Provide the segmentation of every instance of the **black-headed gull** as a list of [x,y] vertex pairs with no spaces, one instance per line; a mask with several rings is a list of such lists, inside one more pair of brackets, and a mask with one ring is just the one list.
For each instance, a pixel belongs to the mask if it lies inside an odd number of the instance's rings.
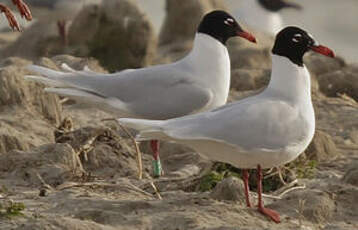
[[301,9],[301,6],[295,3],[284,0],[246,0],[240,2],[239,7],[233,14],[239,18],[242,18],[243,22],[254,29],[260,31],[264,32],[271,35],[274,35],[280,31],[284,27],[282,18],[279,11],[286,8]]
[[[87,70],[79,71],[61,72],[34,65],[27,68],[44,76],[27,76],[27,79],[38,81],[52,86],[55,88],[45,88],[47,92],[55,93],[93,104],[120,117],[126,117],[152,119],[160,120],[169,119],[212,109],[225,104],[227,100],[230,86],[230,59],[225,44],[230,37],[241,36],[252,42],[256,42],[252,35],[244,31],[232,16],[223,11],[214,11],[204,16],[197,30],[192,51],[184,58],[174,63],[138,69],[131,69],[112,74],[97,73]],[[151,141],[154,159],[154,174],[158,177],[161,173],[161,167],[159,157],[159,141]]]
[[279,213],[264,207],[261,196],[262,190],[262,175],[261,168],[269,168],[278,166],[294,160],[303,152],[312,140],[315,129],[315,117],[311,99],[310,84],[310,75],[303,62],[303,57],[306,52],[311,50],[333,58],[335,54],[326,47],[319,45],[310,34],[297,27],[287,27],[277,34],[272,53],[272,70],[270,83],[262,93],[239,101],[228,104],[211,111],[164,121],[157,121],[123,118],[118,121],[123,124],[140,131],[139,139],[156,139],[174,141],[188,146],[212,160],[229,163],[243,169],[243,176],[245,187],[247,205],[251,207],[248,192],[248,169],[258,168],[258,210],[276,222],[280,222]]

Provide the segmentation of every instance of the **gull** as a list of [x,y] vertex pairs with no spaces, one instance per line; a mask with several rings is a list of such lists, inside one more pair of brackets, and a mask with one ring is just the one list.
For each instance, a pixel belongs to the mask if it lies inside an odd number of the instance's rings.
[[[240,36],[252,42],[256,42],[255,38],[249,33],[244,31],[235,19],[225,11],[212,11],[204,16],[199,26],[195,36],[193,48],[187,56],[180,60],[171,64],[159,65],[138,69],[130,69],[111,74],[96,73],[89,70],[64,72],[57,71],[34,65],[29,66],[28,69],[44,76],[26,76],[27,79],[38,81],[53,87],[44,89],[48,92],[70,97],[93,105],[121,117],[140,118],[162,120],[174,118],[203,111],[207,111],[225,104],[227,100],[230,86],[230,61],[226,44],[227,40],[232,37]],[[153,165],[155,176],[160,176],[162,172],[159,156],[159,142],[155,140],[151,142],[154,160]]]
[[309,72],[303,63],[303,57],[306,52],[311,50],[333,58],[335,54],[328,48],[319,44],[312,36],[305,31],[297,27],[290,26],[285,28],[277,34],[272,52],[272,69],[270,82],[265,90],[261,93],[220,107],[214,110],[163,121],[125,118],[119,119],[120,124],[139,130],[138,140],[155,139],[172,141],[189,146],[201,154],[213,160],[228,163],[243,169],[243,176],[247,206],[251,207],[248,182],[249,176],[248,169],[257,168],[258,206],[258,211],[269,217],[275,222],[280,223],[280,215],[275,211],[264,207],[262,199],[262,168],[270,168],[279,166],[294,160],[307,148],[313,137],[315,129],[315,118],[310,89],[311,85]]
[[278,32],[284,27],[282,18],[279,12],[280,11],[286,8],[290,8],[298,10],[302,9],[302,7],[296,3],[288,2],[285,0],[244,0],[246,1],[241,1],[239,7],[234,14],[243,18],[243,22],[250,26],[254,29],[264,32],[271,35],[274,35]]

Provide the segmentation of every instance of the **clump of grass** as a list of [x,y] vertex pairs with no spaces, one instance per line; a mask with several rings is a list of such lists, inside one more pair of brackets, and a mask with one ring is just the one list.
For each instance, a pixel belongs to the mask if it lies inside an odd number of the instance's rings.
[[241,178],[240,171],[240,169],[234,167],[228,164],[222,163],[216,162],[218,163],[215,163],[212,170],[207,174],[202,177],[199,184],[199,191],[203,192],[212,190],[217,184],[225,178],[229,177],[230,176]]
[[205,175],[201,180],[199,186],[199,190],[202,192],[209,191],[213,189],[217,184],[218,183],[222,180],[223,180],[224,176],[222,173],[219,173],[215,171],[211,171],[211,172]]
[[315,174],[316,174],[318,162],[315,160],[309,160],[301,158],[300,158],[295,161],[292,162],[287,166],[291,169],[296,173],[297,178],[306,178],[310,179],[314,178]]
[[[225,163],[220,163],[215,163],[210,172],[202,177],[199,183],[199,191],[203,192],[212,190],[217,184],[225,178],[231,176],[241,178],[241,170],[235,167]],[[291,181],[296,178],[306,178],[311,179],[315,176],[317,168],[318,162],[315,160],[309,160],[303,157],[301,157],[296,160],[290,163],[283,168],[282,174],[283,178],[286,182]],[[274,191],[278,189],[284,185],[281,181],[278,174],[262,180],[263,186],[263,191],[265,193]],[[249,182],[250,190],[254,191],[257,187],[257,169],[250,169],[250,175]]]
[[4,217],[7,218],[11,218],[19,216],[23,216],[25,215],[21,212],[25,210],[25,205],[21,202],[13,202],[8,200],[2,203],[0,203],[0,218]]

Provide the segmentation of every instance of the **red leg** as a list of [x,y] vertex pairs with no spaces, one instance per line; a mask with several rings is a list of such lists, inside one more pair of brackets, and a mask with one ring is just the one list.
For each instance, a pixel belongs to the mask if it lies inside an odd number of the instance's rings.
[[261,167],[259,164],[257,167],[257,186],[258,192],[257,190],[258,196],[258,211],[264,215],[265,215],[271,218],[274,222],[279,223],[280,223],[280,218],[279,214],[275,211],[264,207],[262,199],[262,181],[263,177]]
[[159,153],[159,141],[157,140],[153,140],[150,142],[153,153],[153,159],[154,157],[153,164],[153,168],[154,176],[156,177],[160,177],[163,173],[160,160]]
[[153,153],[153,156],[154,160],[158,160],[159,158],[159,141],[157,140],[152,140],[150,144],[151,144],[151,148]]
[[66,26],[67,22],[66,20],[58,20],[57,24],[58,28],[58,32],[61,38],[64,45],[67,46],[68,41],[67,38],[67,30]]
[[245,194],[247,207],[251,207],[251,205],[249,195],[249,186],[248,182],[249,178],[249,173],[247,169],[244,169],[243,172],[242,178],[243,178],[245,190]]

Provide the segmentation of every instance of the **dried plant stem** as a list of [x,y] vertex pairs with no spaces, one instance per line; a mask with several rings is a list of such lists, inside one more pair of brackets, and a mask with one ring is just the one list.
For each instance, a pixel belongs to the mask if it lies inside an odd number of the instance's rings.
[[161,200],[162,200],[162,198],[157,188],[154,184],[154,182],[150,182],[150,184],[154,190],[155,194],[156,194],[158,199]]
[[[277,190],[275,194],[271,195],[267,194],[262,194],[262,196],[267,198],[279,200],[283,198],[283,196],[290,192],[300,189],[305,189],[306,187],[305,185],[297,186],[295,186],[297,183],[297,179],[282,187],[281,189]],[[256,196],[256,193],[251,194],[255,196]]]
[[142,156],[138,145],[135,139],[130,133],[127,128],[123,126],[119,123],[119,125],[126,133],[131,139],[135,147],[137,154],[138,171],[138,178],[141,179],[142,179]]
[[124,132],[125,132],[132,141],[135,147],[137,155],[138,173],[138,177],[141,181],[142,177],[142,155],[140,151],[139,147],[135,139],[131,133],[129,132],[127,128],[120,124],[117,120],[117,119],[110,118],[108,119],[104,119],[101,121],[116,121]]
[[287,183],[284,181],[281,168],[279,167],[277,167],[277,171],[279,176],[279,178],[282,184],[286,185]]
[[298,209],[294,210],[297,212],[298,215],[299,225],[301,229],[303,225],[303,221],[305,217],[304,214],[305,202],[307,201],[303,199],[299,199],[298,204]]
[[280,197],[284,196],[286,194],[295,190],[301,189],[305,189],[307,187],[304,185],[300,186],[297,186],[290,188],[286,190],[282,193],[281,192]]
[[74,159],[77,164],[77,165],[74,166],[74,172],[76,171],[76,167],[79,167],[79,169],[81,172],[85,174],[86,172],[83,167],[81,160],[79,156],[80,152],[76,152],[73,150],[72,149]]
[[119,186],[123,188],[126,188],[143,194],[148,196],[153,197],[153,194],[147,192],[143,190],[132,184],[125,184],[121,183],[120,185],[116,184],[107,183],[99,182],[87,182],[83,183],[73,182],[65,182],[65,183],[56,187],[56,189],[60,191],[76,187],[92,187],[96,186],[106,188],[115,188]]

